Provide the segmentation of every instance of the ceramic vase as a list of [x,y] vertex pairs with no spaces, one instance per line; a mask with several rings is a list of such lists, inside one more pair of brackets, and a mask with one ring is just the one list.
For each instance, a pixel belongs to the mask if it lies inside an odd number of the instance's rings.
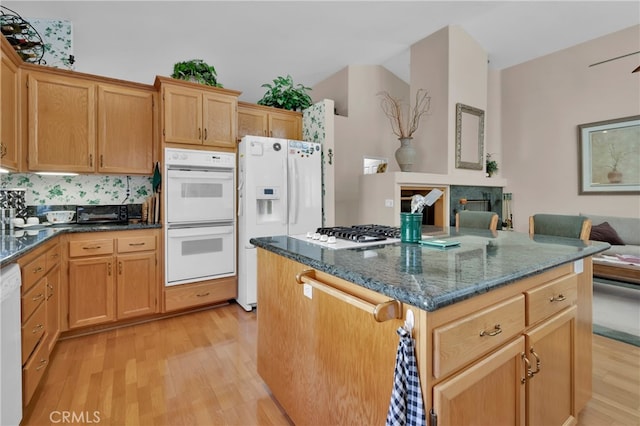
[[416,154],[416,151],[412,145],[412,140],[411,136],[406,138],[399,138],[401,145],[395,152],[395,157],[398,164],[402,172],[408,172],[412,171]]
[[610,183],[618,183],[622,182],[622,174],[621,172],[617,170],[612,170],[614,171],[609,172],[607,176]]

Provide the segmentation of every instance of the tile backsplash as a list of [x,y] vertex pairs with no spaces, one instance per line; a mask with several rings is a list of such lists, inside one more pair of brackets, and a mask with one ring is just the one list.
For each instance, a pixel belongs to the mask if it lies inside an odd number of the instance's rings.
[[[26,205],[75,205],[98,204],[140,204],[149,196],[153,194],[151,176],[84,175],[72,176],[51,176],[26,173],[11,173],[0,175],[0,188],[26,188]],[[129,188],[129,196],[127,199],[127,188]]]

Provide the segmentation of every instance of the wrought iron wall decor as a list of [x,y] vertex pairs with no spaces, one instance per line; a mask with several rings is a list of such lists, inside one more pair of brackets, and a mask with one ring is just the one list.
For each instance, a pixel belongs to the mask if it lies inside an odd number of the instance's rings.
[[45,50],[45,46],[41,36],[35,28],[18,14],[12,10],[4,6],[0,6],[0,29],[2,34],[9,42],[24,61],[30,63],[40,64],[44,65],[43,57]]

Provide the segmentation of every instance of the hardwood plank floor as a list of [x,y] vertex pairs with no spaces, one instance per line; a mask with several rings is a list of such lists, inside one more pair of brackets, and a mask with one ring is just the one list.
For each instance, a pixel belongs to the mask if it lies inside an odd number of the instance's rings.
[[[256,372],[256,312],[248,313],[235,304],[195,313],[61,341],[54,352],[49,369],[22,422],[22,426],[68,423],[85,424],[120,425],[291,425],[290,421],[270,395],[268,390]],[[585,426],[621,425],[640,425],[640,348],[594,335],[593,398],[579,416],[578,425]]]

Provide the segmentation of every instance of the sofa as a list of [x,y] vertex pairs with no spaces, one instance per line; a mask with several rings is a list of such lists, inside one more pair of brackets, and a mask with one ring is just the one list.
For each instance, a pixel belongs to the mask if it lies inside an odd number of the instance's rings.
[[611,244],[611,248],[594,257],[594,276],[640,284],[640,218],[594,215],[586,213],[580,213],[592,220],[592,226],[590,240],[603,241]]

